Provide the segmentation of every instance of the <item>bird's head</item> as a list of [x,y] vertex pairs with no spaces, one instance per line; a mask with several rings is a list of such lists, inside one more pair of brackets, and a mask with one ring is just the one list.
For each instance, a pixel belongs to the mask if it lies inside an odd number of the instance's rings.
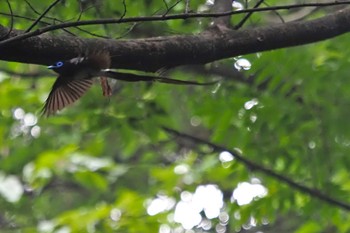
[[64,63],[63,61],[59,61],[57,62],[53,65],[47,67],[48,69],[52,69],[55,70],[60,68],[63,67]]

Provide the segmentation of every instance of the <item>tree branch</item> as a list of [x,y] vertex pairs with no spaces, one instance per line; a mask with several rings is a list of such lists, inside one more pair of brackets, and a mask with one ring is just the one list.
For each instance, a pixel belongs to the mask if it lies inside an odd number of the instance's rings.
[[[193,64],[202,64],[235,56],[270,50],[306,44],[324,40],[346,33],[350,30],[350,9],[345,9],[312,21],[293,22],[237,31],[233,30],[222,30],[214,28],[197,35],[191,35],[160,37],[144,39],[122,40],[88,39],[66,36],[56,36],[45,34],[14,43],[1,48],[0,59],[10,61],[48,65],[60,59],[67,59],[89,51],[108,50],[113,58],[111,68],[118,68],[154,71],[164,67],[172,67]],[[23,35],[22,31],[13,30],[9,35],[10,39]],[[0,25],[0,37],[10,30]]]
[[258,12],[270,11],[283,10],[288,10],[296,8],[306,7],[344,5],[350,4],[350,1],[345,1],[343,2],[321,3],[311,3],[299,4],[287,5],[270,7],[247,9],[243,10],[233,11],[214,13],[191,13],[183,14],[163,15],[140,17],[136,17],[113,19],[101,19],[81,21],[69,22],[53,25],[38,29],[32,32],[23,33],[15,37],[0,41],[0,47],[3,47],[8,44],[26,39],[32,37],[40,35],[47,32],[65,28],[90,25],[112,24],[116,24],[138,22],[150,22],[172,20],[183,19],[198,18],[202,18],[221,17],[228,16],[245,13]]
[[237,161],[243,164],[248,168],[265,174],[266,175],[278,180],[286,184],[294,189],[307,194],[331,205],[339,207],[345,210],[350,211],[350,204],[342,202],[327,195],[323,193],[319,190],[310,188],[295,181],[289,178],[270,169],[265,167],[258,163],[256,163],[246,158],[234,151],[222,146],[213,143],[196,137],[194,136],[179,132],[173,129],[168,128],[166,127],[162,127],[165,131],[175,136],[189,140],[190,140],[196,143],[205,145],[210,146],[213,150],[217,152],[221,152],[226,151],[232,154]]

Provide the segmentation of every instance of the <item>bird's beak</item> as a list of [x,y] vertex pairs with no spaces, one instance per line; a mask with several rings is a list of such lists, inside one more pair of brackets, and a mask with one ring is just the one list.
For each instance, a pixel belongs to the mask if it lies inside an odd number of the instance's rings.
[[56,68],[56,67],[52,65],[47,67],[48,69],[52,69]]

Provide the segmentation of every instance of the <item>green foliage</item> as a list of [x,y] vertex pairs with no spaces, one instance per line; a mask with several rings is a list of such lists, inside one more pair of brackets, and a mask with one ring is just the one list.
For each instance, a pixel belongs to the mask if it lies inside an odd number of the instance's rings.
[[[350,100],[349,58],[347,35],[335,39],[316,44],[245,56],[252,64],[252,69],[242,72],[247,78],[245,82],[238,81],[233,77],[223,77],[219,87],[197,87],[119,83],[115,84],[116,93],[108,99],[103,98],[97,84],[79,101],[55,116],[46,119],[40,116],[40,109],[53,82],[47,73],[40,79],[22,78],[1,71],[9,70],[21,73],[45,72],[45,68],[34,65],[0,62],[0,170],[5,178],[0,181],[0,185],[13,174],[23,186],[24,192],[17,201],[10,203],[0,191],[0,232],[157,232],[161,229],[177,229],[182,225],[174,220],[176,204],[184,200],[186,195],[196,193],[198,187],[212,184],[223,192],[224,205],[219,212],[228,214],[229,218],[226,222],[217,216],[210,220],[213,227],[205,230],[213,232],[220,223],[230,232],[246,227],[282,229],[278,232],[321,232],[329,230],[336,232],[349,232],[350,224],[348,212],[323,202],[314,197],[297,191],[280,181],[246,167],[236,160],[222,162],[209,146],[196,144],[190,140],[176,137],[164,131],[161,126],[173,128],[242,152],[243,156],[310,187],[318,189],[330,196],[346,202],[350,201],[349,195],[350,187],[348,169],[350,162],[348,155],[350,132],[348,121]],[[197,33],[208,26],[210,20],[179,20],[173,21],[140,24],[125,37],[159,35],[174,33]],[[267,190],[265,196],[257,197],[247,205],[240,205],[232,199],[232,193],[241,182],[255,183],[257,178]],[[123,1],[97,1],[97,7],[86,8],[81,19],[120,17],[123,13]],[[126,1],[127,9],[126,17],[141,16],[167,12],[164,1]],[[62,21],[76,20],[80,9],[79,1],[63,1],[48,14]],[[124,34],[132,25],[100,25],[83,28],[91,32],[116,38]],[[206,80],[216,77],[210,73],[203,75],[177,70],[169,74],[177,79]],[[21,1],[10,1],[14,13],[34,19],[39,16]],[[166,197],[174,202],[156,214],[149,214],[150,203],[157,198]],[[32,21],[15,18],[14,25],[15,29],[27,29]],[[31,0],[31,4],[39,12],[43,12],[49,3]],[[255,25],[265,23],[265,16],[256,14],[251,23]],[[172,9],[170,13],[182,13],[185,6],[183,0]],[[191,1],[191,9],[197,9],[204,6],[202,1]],[[1,14],[0,25],[10,25],[10,18]],[[219,65],[233,67],[234,59],[217,62]],[[80,36],[92,37],[75,28],[70,30]],[[5,12],[7,8],[6,1],[0,1],[0,12]],[[55,23],[52,18],[43,18],[46,23]],[[170,6],[177,1],[165,1]],[[272,5],[279,1],[268,1]],[[203,210],[201,216],[206,219]],[[192,229],[200,231],[201,227]]]

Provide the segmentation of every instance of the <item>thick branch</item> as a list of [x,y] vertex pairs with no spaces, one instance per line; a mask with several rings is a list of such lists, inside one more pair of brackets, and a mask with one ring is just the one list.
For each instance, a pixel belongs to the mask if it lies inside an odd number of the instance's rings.
[[[112,57],[112,68],[118,68],[133,69],[149,71],[154,71],[164,67],[171,67],[192,64],[201,64],[235,56],[264,51],[306,44],[329,39],[345,33],[350,30],[350,9],[345,9],[333,14],[314,20],[302,22],[292,22],[270,26],[247,29],[241,31],[212,29],[201,34],[197,35],[192,35],[161,37],[144,39],[126,40],[86,39],[74,37],[49,35],[45,34],[29,38],[19,42],[11,43],[6,46],[1,48],[0,59],[3,60],[46,65],[60,59],[70,58],[82,53],[101,49],[110,51]],[[8,34],[8,29],[0,26],[0,36]],[[19,31],[12,31],[9,36],[10,38],[18,35],[24,32]]]

